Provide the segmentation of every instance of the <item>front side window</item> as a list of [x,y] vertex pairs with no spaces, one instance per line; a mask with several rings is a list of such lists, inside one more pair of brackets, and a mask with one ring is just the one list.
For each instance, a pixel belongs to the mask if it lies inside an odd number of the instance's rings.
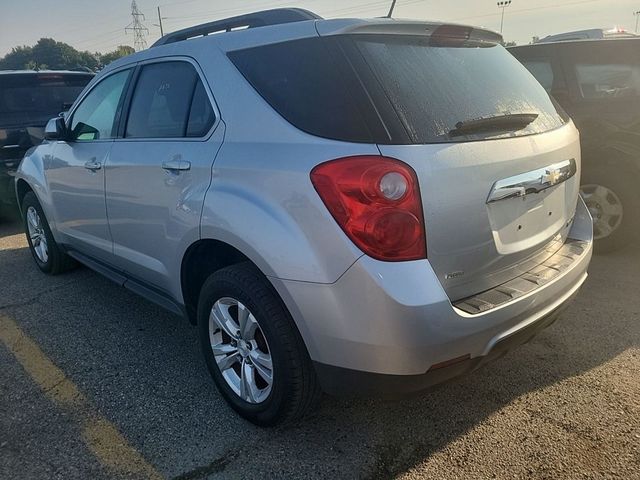
[[630,64],[618,63],[595,64],[586,62],[576,64],[576,74],[581,95],[584,99],[616,98],[637,97],[640,93],[640,66]]
[[89,141],[111,139],[115,137],[116,131],[116,114],[130,71],[126,70],[114,74],[106,78],[96,85],[82,101],[73,114],[71,122],[71,136],[74,141]]
[[181,61],[155,63],[143,67],[138,79],[131,103],[125,136],[129,138],[169,138],[196,137],[204,135],[212,126],[214,117],[212,107],[200,78],[192,65]]

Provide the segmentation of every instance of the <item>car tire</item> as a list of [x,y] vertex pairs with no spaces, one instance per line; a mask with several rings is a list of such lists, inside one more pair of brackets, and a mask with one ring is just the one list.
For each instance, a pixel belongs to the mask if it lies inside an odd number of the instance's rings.
[[52,275],[56,275],[70,270],[77,266],[76,262],[59,248],[54,238],[42,208],[37,198],[34,193],[28,192],[24,197],[22,204],[22,215],[25,232],[31,253],[39,269],[43,272]]
[[[313,366],[305,346],[291,316],[269,281],[250,262],[225,267],[211,275],[202,286],[198,307],[198,328],[202,351],[209,371],[222,395],[235,411],[249,421],[260,426],[272,426],[297,420],[314,407],[320,398],[320,389]],[[239,332],[243,322],[245,333]],[[235,339],[232,330],[237,328]]]
[[638,181],[638,172],[630,172],[627,168],[615,166],[613,168],[609,165],[585,166],[582,175],[581,193],[594,219],[594,249],[596,253],[606,253],[618,250],[629,244],[633,239],[637,238],[640,227],[638,212],[640,208],[640,192],[637,187]]

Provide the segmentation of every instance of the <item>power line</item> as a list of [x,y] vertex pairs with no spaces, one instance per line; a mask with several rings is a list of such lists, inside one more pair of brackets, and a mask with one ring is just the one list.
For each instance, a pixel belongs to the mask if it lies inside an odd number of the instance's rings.
[[[581,0],[579,1],[575,1],[562,4],[545,5],[543,6],[526,8],[514,10],[511,11],[512,14],[519,13],[523,13],[540,10],[559,8],[575,5],[591,3],[600,2],[606,0]],[[492,13],[488,14],[478,15],[475,16],[461,17],[451,20],[456,21],[470,20],[482,18],[493,17],[500,15],[500,13]]]
[[125,29],[125,33],[132,31],[134,35],[134,49],[137,51],[143,50],[147,47],[146,36],[149,32],[148,28],[141,22],[146,18],[138,9],[136,0],[133,0],[131,6],[131,11],[132,21]]

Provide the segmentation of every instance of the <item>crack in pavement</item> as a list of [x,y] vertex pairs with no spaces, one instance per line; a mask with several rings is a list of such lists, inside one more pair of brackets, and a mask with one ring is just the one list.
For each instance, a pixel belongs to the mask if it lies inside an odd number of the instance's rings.
[[41,296],[49,294],[68,286],[79,283],[81,282],[78,280],[74,280],[69,282],[46,289],[36,293],[35,295],[29,298],[19,302],[12,303],[0,305],[0,311],[29,305],[36,302],[39,302]]
[[206,465],[200,466],[188,471],[173,477],[171,480],[196,480],[205,478],[209,475],[224,471],[228,465],[240,455],[241,451],[237,450],[235,451],[228,451],[220,457]]

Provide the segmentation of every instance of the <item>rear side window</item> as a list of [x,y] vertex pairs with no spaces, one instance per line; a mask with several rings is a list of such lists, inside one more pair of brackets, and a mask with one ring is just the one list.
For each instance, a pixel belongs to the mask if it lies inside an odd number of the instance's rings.
[[297,128],[317,136],[341,140],[360,142],[370,142],[374,141],[357,106],[345,86],[345,81],[330,51],[320,39],[312,38],[252,48],[229,53],[229,57],[235,65],[256,90],[276,111]]
[[129,138],[165,138],[196,137],[204,135],[212,126],[214,118],[212,106],[200,79],[193,66],[189,62],[173,61],[147,65],[143,67],[139,75],[131,102],[125,136]]
[[[562,126],[566,121],[545,90],[512,55],[499,45],[459,44],[451,46],[433,45],[427,36],[389,35],[358,35],[305,39],[231,52],[229,57],[239,70],[274,109],[297,128],[318,136],[340,140],[386,144],[414,144],[456,142],[540,133]],[[536,114],[536,119],[522,130],[497,133],[452,134],[458,123],[511,114]]]
[[620,63],[606,63],[602,64],[586,63],[580,63],[575,66],[579,89],[583,98],[590,99],[637,97],[640,92],[640,66]]

